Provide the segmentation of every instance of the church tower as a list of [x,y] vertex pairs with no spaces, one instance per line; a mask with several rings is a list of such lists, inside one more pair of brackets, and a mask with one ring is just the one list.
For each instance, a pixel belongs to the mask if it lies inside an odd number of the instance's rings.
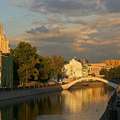
[[4,54],[9,53],[10,52],[9,43],[4,33],[3,26],[0,22],[0,52]]

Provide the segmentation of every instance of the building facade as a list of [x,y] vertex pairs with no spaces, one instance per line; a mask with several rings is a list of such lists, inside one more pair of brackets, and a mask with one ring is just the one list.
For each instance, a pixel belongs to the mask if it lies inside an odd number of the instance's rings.
[[0,86],[3,88],[13,88],[13,62],[12,57],[8,55],[9,56],[5,55],[1,55],[1,77]]
[[90,64],[84,60],[81,60],[73,59],[69,61],[69,63],[64,66],[64,72],[66,77],[67,75],[67,78],[75,79],[75,78],[77,79],[83,77],[89,76],[90,74],[90,76],[103,77],[100,73],[102,69],[106,69],[108,70],[114,67],[120,66],[120,60],[107,60],[101,63],[94,63]]
[[13,86],[13,61],[9,54],[10,50],[9,45],[9,43],[4,34],[3,29],[3,27],[0,23],[0,87],[3,88],[12,88]]
[[120,60],[107,60],[101,63],[96,63],[90,64],[90,69],[89,74],[92,75],[97,76],[101,76],[100,73],[101,70],[103,69],[107,69],[108,70],[112,68],[120,66]]
[[66,76],[71,79],[75,78],[79,78],[82,77],[83,73],[82,75],[82,64],[76,60],[75,59],[71,59],[73,60],[70,60],[70,62],[64,66],[64,71]]
[[89,74],[93,76],[99,76],[97,77],[101,76],[100,73],[101,70],[105,68],[106,68],[106,64],[104,63],[93,63],[95,64],[90,64],[90,69]]
[[88,76],[90,71],[90,65],[87,63],[86,63],[81,66],[83,66],[82,70],[83,76],[84,77]]
[[1,86],[2,74],[2,53],[0,51],[0,86]]
[[10,52],[9,43],[4,33],[2,24],[0,24],[0,53],[1,51],[4,55],[5,54]]
[[64,66],[64,70],[65,76],[66,76],[71,79],[79,79],[79,78],[88,76],[89,72],[89,67],[87,63],[83,63],[79,60],[73,59],[69,61],[69,63]]
[[106,65],[108,69],[120,66],[120,60],[114,60],[116,59],[112,60],[107,60],[103,62],[106,64]]

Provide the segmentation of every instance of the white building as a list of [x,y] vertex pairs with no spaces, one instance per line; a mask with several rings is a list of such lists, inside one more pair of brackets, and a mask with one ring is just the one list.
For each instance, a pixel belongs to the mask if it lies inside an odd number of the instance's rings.
[[83,76],[83,70],[82,63],[74,59],[73,59],[71,60],[70,61],[68,65],[67,63],[64,67],[64,71],[66,76],[71,79],[75,78],[75,79],[79,78]]

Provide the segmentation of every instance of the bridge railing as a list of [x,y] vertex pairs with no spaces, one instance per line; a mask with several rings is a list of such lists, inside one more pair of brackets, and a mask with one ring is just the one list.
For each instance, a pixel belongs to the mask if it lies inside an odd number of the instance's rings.
[[90,81],[90,80],[94,81],[98,81],[103,82],[116,89],[118,86],[118,85],[114,83],[109,81],[102,78],[95,77],[89,76],[87,77],[83,77],[77,80],[75,80],[71,82],[69,82],[63,85],[63,88],[68,89],[75,84],[79,82],[86,81]]

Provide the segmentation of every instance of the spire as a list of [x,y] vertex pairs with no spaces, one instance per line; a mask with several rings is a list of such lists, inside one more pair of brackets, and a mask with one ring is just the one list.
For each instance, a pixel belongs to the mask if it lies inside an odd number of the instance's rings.
[[0,34],[3,34],[3,25],[0,21]]
[[9,53],[9,49],[10,51],[9,47],[9,43],[7,39],[6,38],[5,34],[4,33],[3,25],[0,21],[0,51],[3,53]]

